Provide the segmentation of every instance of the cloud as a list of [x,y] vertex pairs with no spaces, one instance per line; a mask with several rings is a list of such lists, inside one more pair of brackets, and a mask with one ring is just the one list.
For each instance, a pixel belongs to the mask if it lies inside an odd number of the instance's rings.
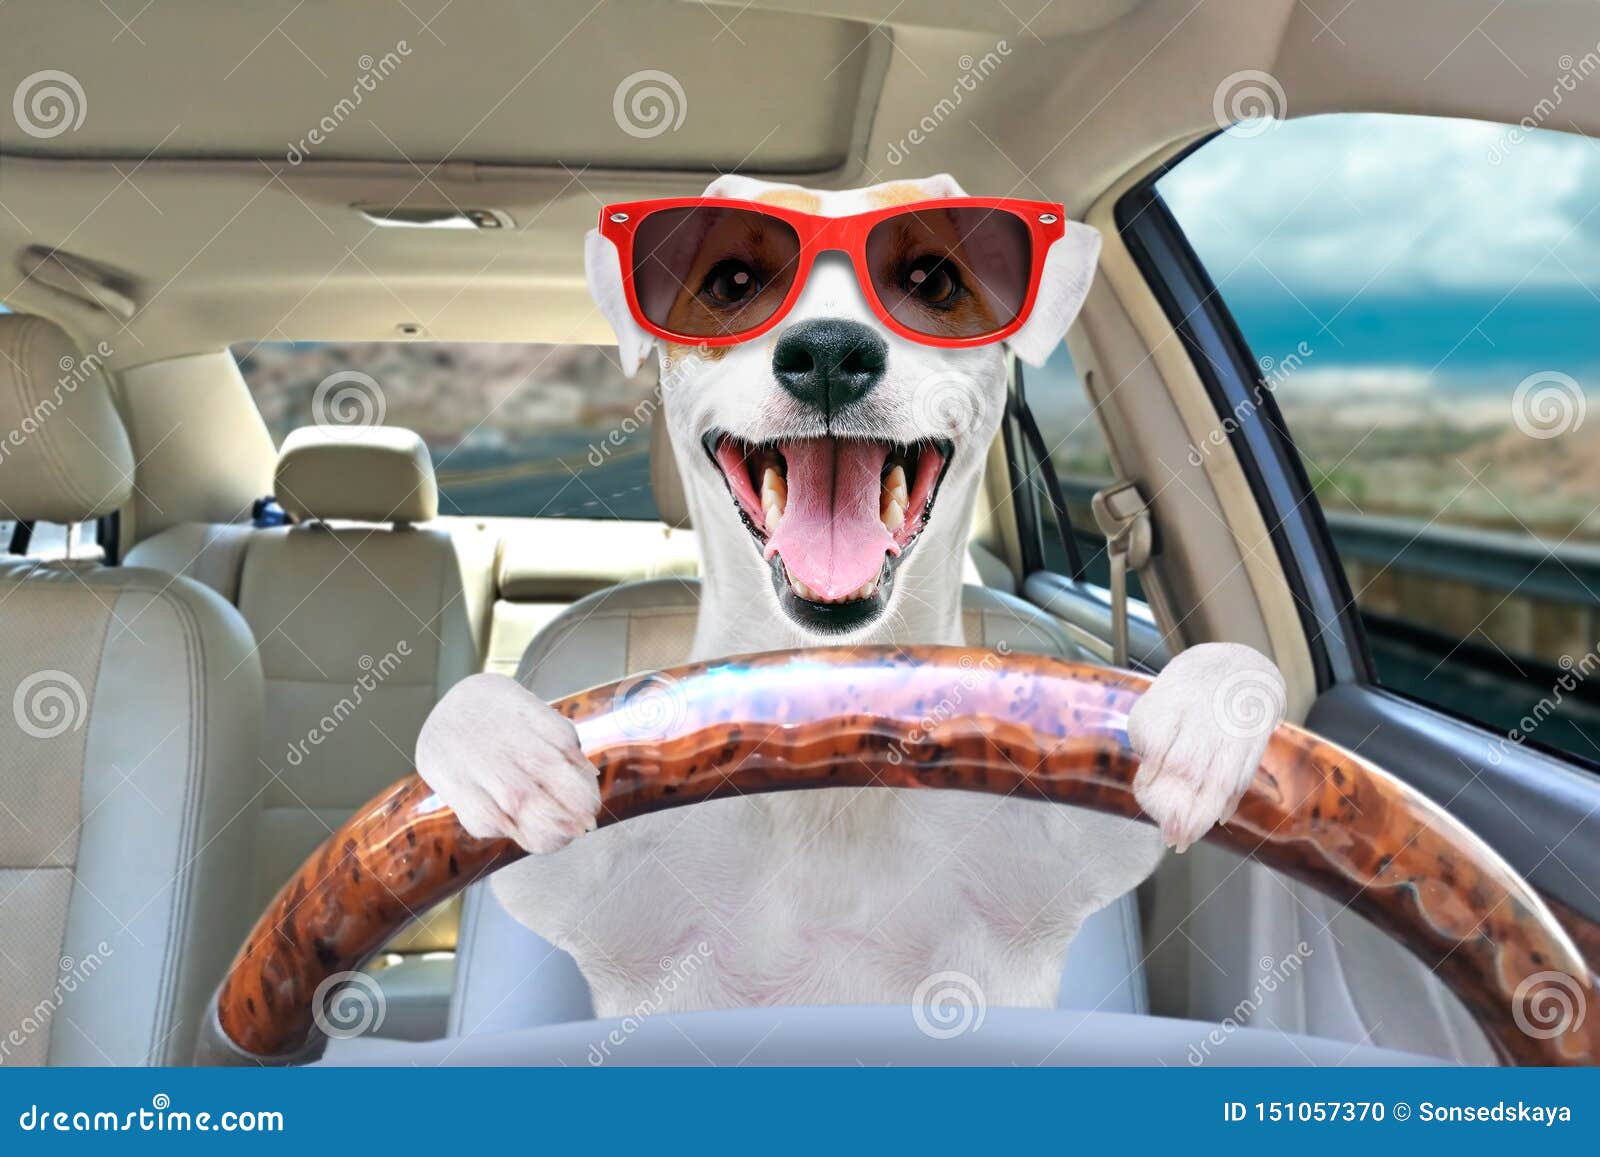
[[1338,114],[1286,121],[1257,136],[1222,134],[1163,177],[1158,188],[1226,297],[1259,292],[1307,297],[1413,294],[1431,289],[1502,294],[1517,290],[1579,290],[1600,285],[1600,145],[1576,134],[1525,129],[1515,141],[1508,126],[1452,119],[1364,114]]

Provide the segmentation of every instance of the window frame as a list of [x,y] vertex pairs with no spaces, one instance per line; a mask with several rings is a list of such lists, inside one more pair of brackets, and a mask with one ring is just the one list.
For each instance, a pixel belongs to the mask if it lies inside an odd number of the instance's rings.
[[1310,654],[1319,694],[1340,682],[1379,686],[1360,613],[1309,478],[1271,390],[1267,388],[1238,325],[1155,186],[1158,181],[1221,133],[1209,134],[1157,166],[1116,201],[1112,214],[1120,238],[1187,352],[1241,466],[1290,587]]

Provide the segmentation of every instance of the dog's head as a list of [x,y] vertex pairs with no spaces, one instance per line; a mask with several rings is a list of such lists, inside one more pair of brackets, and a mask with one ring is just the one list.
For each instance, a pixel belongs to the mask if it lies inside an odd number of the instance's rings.
[[[1007,346],[1027,363],[1041,365],[1062,339],[1089,289],[1100,241],[1089,227],[1071,222],[1049,253],[1036,302],[1027,323],[1003,344],[951,349],[921,344],[887,330],[869,307],[845,254],[819,255],[793,308],[778,326],[748,343],[711,349],[663,344],[661,356],[665,416],[710,580],[714,568],[752,579],[750,613],[768,616],[773,602],[803,636],[859,636],[898,600],[952,599],[959,579],[944,594],[912,592],[912,573],[948,576],[964,555],[978,477],[1005,410]],[[966,195],[948,175],[840,192],[821,192],[727,175],[711,184],[705,196],[764,202],[825,216],[844,216],[897,204]],[[624,372],[633,373],[658,342],[635,322],[625,298],[617,248],[596,231],[587,238],[586,265],[591,292],[616,334]],[[682,288],[685,296],[719,289],[696,284]],[[730,275],[719,267],[706,278]]]

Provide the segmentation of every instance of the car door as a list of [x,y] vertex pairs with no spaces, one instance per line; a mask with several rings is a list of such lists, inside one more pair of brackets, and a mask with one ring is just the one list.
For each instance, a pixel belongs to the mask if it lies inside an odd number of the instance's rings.
[[1343,114],[1244,126],[1221,134],[1165,165],[1116,204],[1118,230],[1189,352],[1218,412],[1219,430],[1242,461],[1294,589],[1319,684],[1306,724],[1407,780],[1465,822],[1531,881],[1593,961],[1600,962],[1600,463],[1600,415],[1587,416],[1600,374],[1598,264],[1600,156],[1583,136],[1432,118]]

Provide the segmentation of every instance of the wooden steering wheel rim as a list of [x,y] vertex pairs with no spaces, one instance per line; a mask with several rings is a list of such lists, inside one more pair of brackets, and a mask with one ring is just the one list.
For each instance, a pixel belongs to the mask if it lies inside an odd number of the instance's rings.
[[[578,693],[554,705],[576,725],[583,748],[599,769],[603,826],[653,811],[730,795],[827,786],[935,787],[1022,796],[1142,819],[1131,788],[1138,762],[1128,746],[1126,717],[1149,680],[1131,673],[1044,657],[949,647],[827,649],[774,653],[679,667]],[[1232,820],[1205,838],[1318,888],[1402,942],[1462,999],[1505,1061],[1526,1064],[1593,1064],[1600,1060],[1600,1016],[1583,1016],[1593,1003],[1596,979],[1573,943],[1530,886],[1476,836],[1425,797],[1352,753],[1287,723],[1273,734],[1261,767]],[[319,1016],[342,975],[357,969],[418,914],[524,854],[511,841],[475,839],[414,774],[379,795],[331,835],[275,897],[229,968],[197,1057],[207,1063],[293,1063],[320,1052]]]

